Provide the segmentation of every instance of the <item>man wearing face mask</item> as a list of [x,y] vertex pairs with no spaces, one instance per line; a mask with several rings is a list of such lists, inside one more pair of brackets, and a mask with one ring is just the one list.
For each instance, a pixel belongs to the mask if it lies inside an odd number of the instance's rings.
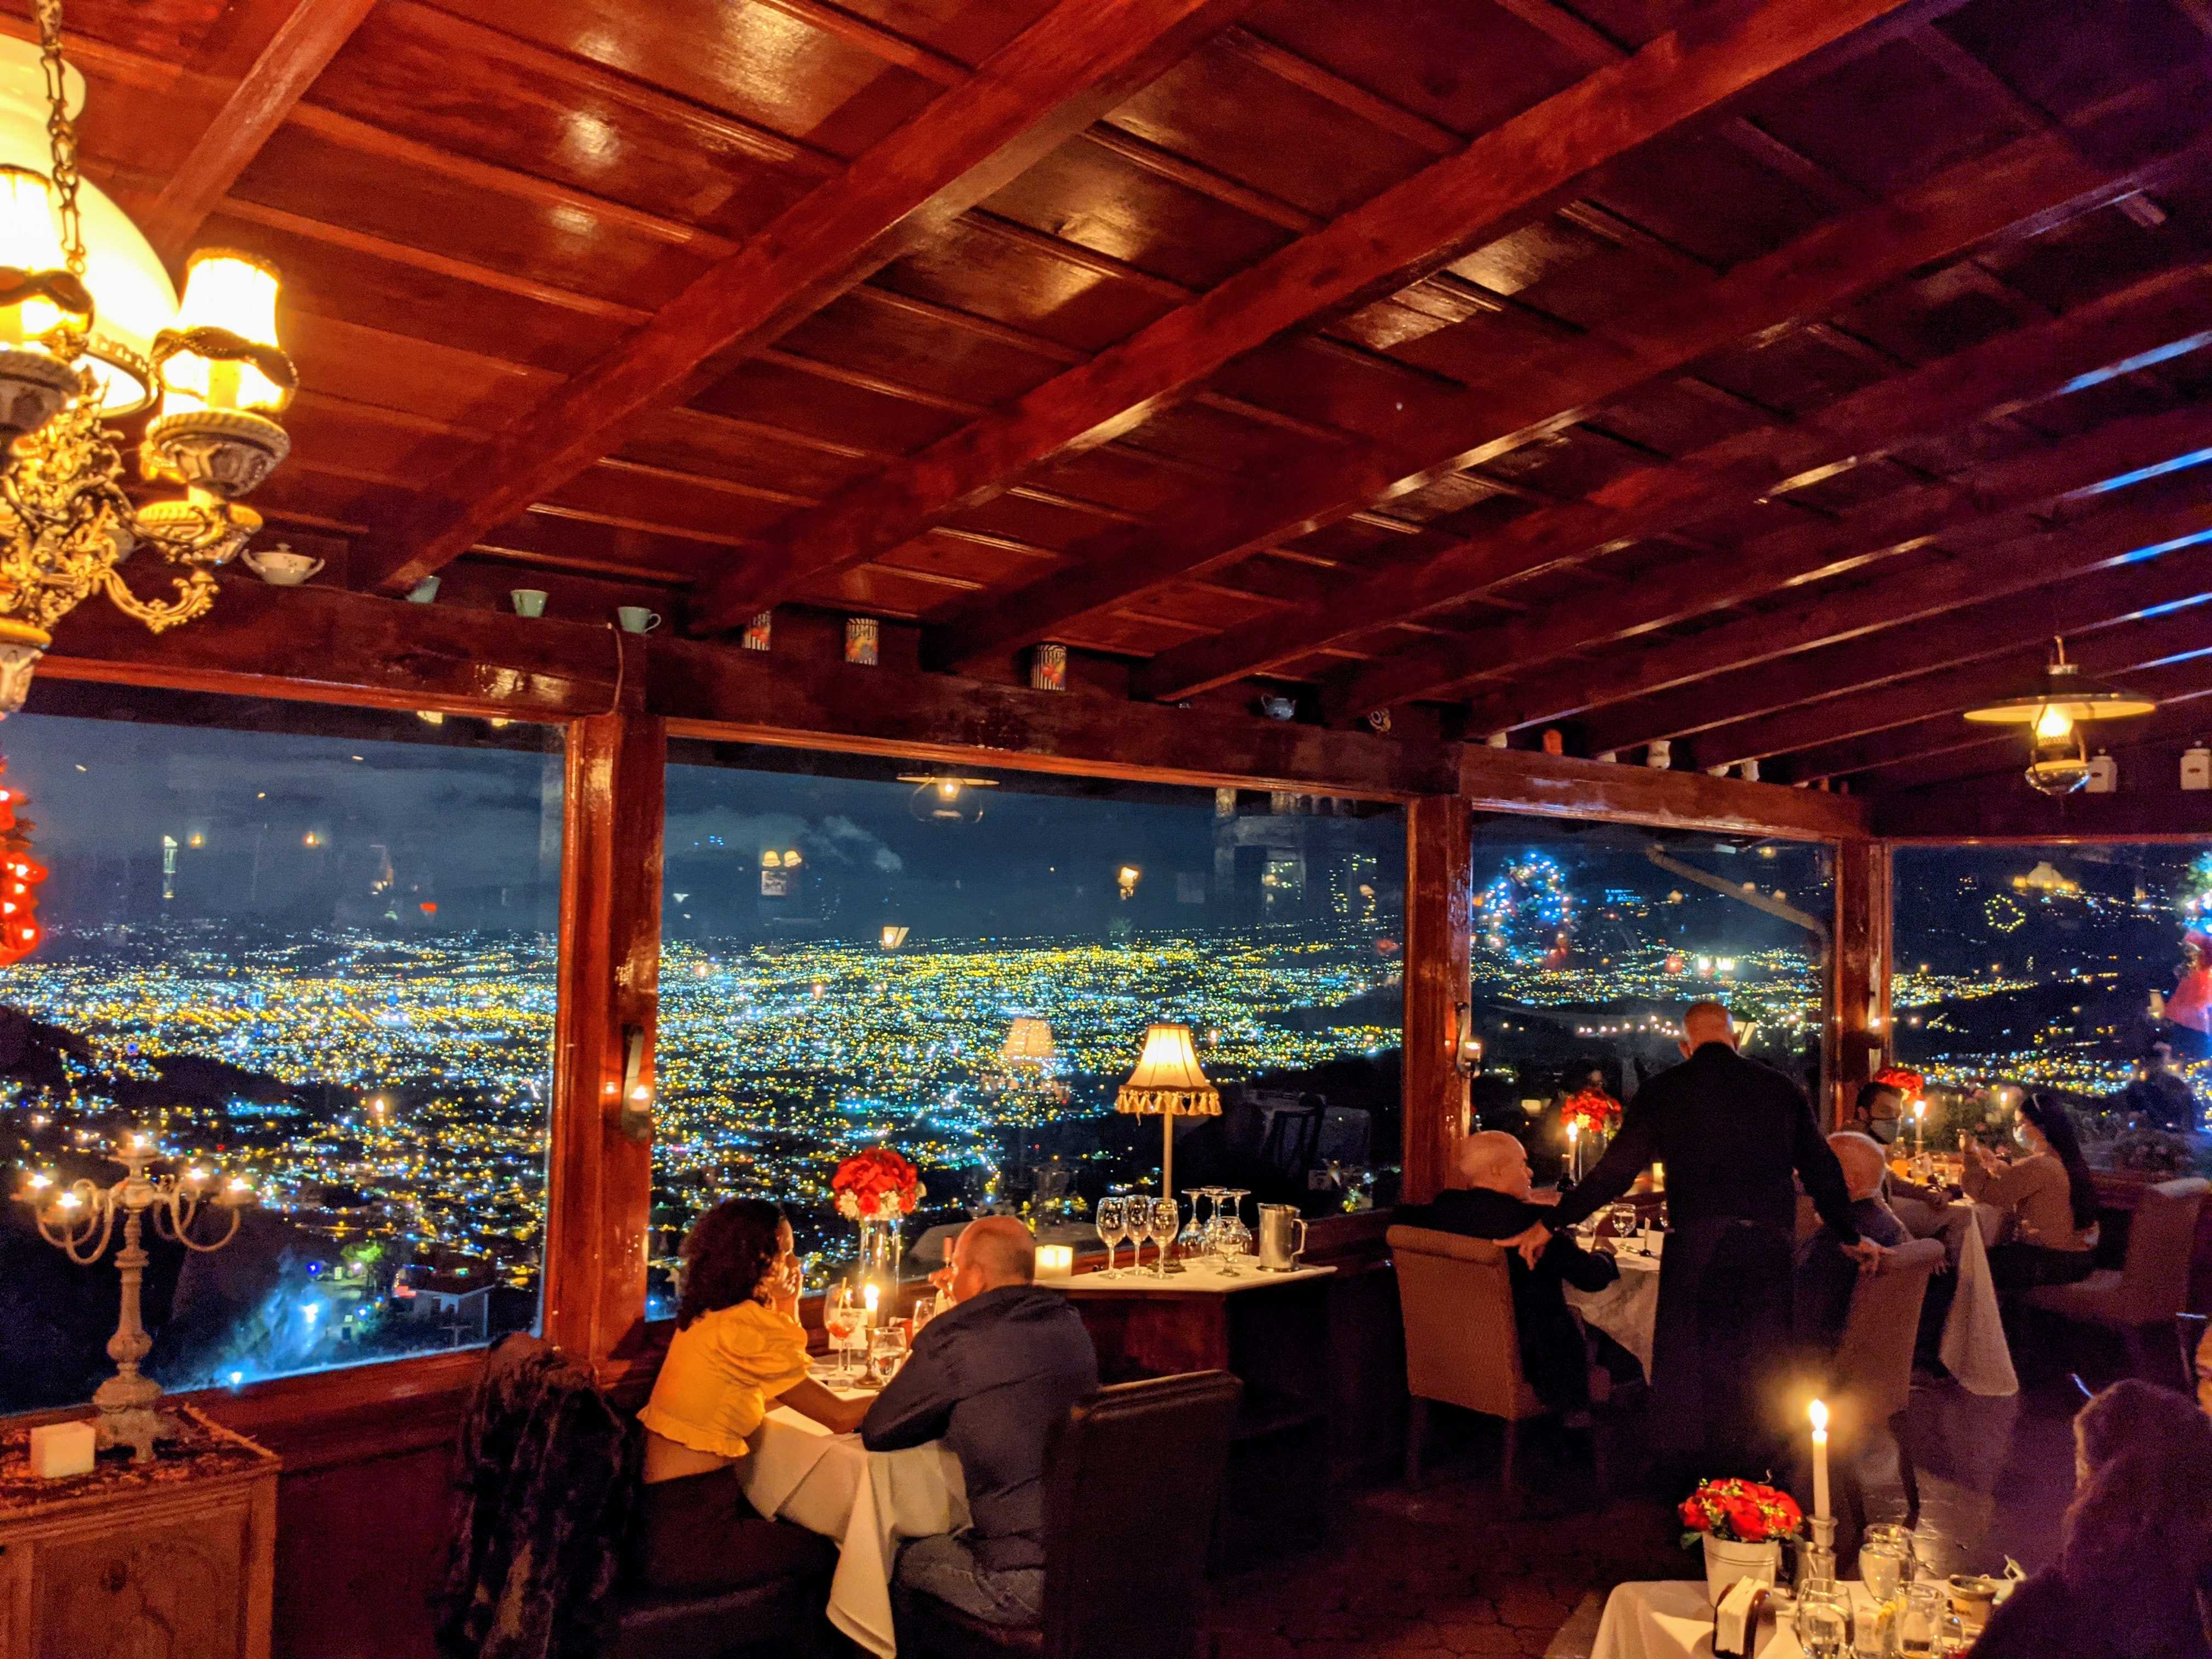
[[1903,1092],[1893,1085],[1875,1080],[1864,1084],[1858,1091],[1849,1121],[1841,1127],[1865,1133],[1884,1147],[1893,1145],[1900,1133],[1904,1111]]

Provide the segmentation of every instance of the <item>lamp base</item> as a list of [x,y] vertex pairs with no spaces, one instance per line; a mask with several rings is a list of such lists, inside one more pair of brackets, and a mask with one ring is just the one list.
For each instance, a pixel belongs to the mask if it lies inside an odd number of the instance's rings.
[[101,1449],[126,1445],[133,1449],[135,1462],[152,1462],[155,1441],[174,1437],[175,1429],[154,1406],[162,1395],[158,1383],[143,1375],[117,1374],[100,1385],[92,1399],[99,1415],[95,1422],[95,1444]]

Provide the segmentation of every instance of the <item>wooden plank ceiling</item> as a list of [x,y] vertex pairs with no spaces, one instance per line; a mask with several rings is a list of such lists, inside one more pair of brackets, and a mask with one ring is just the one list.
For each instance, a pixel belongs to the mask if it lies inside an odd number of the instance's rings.
[[303,368],[292,457],[254,503],[291,538],[336,555],[324,580],[394,595],[436,572],[446,605],[496,605],[510,586],[549,588],[556,616],[597,619],[634,600],[709,635],[774,606],[780,640],[823,637],[837,615],[879,617],[927,666],[1005,679],[1038,641],[1073,647],[1087,684],[1164,702],[1294,690],[1304,718],[1342,725],[1413,707],[1471,736],[1557,728],[1589,755],[1673,740],[1680,763],[1904,789],[2016,765],[1956,713],[2035,672],[2049,635],[2170,705],[2143,724],[2144,742],[2211,714],[2212,352],[2212,7],[2203,0],[71,0],[72,55],[92,82],[86,165],[173,258],[198,241],[249,248],[285,270],[288,342]]

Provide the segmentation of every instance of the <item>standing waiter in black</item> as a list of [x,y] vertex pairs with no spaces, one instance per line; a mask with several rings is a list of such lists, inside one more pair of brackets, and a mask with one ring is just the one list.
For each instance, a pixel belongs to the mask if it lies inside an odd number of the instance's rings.
[[1653,1363],[1654,1421],[1662,1456],[1697,1478],[1760,1477],[1781,1465],[1791,1429],[1792,1285],[1796,1206],[1794,1170],[1825,1220],[1864,1269],[1879,1264],[1880,1247],[1863,1239],[1852,1221],[1846,1181],[1801,1091],[1780,1073],[1740,1055],[1730,1015],[1718,1002],[1693,1003],[1683,1016],[1682,1062],[1650,1079],[1626,1109],[1620,1132],[1592,1173],[1560,1201],[1553,1218],[1515,1239],[1526,1257],[1540,1255],[1553,1231],[1574,1225],[1624,1194],[1654,1160],[1664,1162],[1671,1230],[1662,1260]]

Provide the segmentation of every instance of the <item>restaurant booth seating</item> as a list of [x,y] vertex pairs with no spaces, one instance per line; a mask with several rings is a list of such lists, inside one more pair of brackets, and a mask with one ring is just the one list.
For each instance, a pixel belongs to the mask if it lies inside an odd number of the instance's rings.
[[895,1613],[901,1659],[959,1659],[1019,1653],[1052,1659],[1192,1659],[1198,1641],[1209,1549],[1243,1384],[1230,1372],[1212,1370],[1107,1386],[1073,1407],[1048,1447],[1045,1480],[1045,1601],[1040,1626],[1008,1628],[972,1619],[935,1598],[894,1585]]
[[2045,1314],[2118,1332],[2126,1344],[2130,1373],[2141,1375],[2146,1364],[2145,1332],[2151,1328],[2169,1328],[2188,1306],[2190,1274],[2197,1225],[2209,1182],[2198,1177],[2159,1182],[2144,1189],[2131,1219],[2122,1267],[2100,1269],[2075,1284],[2042,1286],[2030,1292],[2029,1305]]
[[[1503,1426],[1501,1486],[1513,1496],[1520,1425],[1547,1414],[1524,1373],[1513,1308],[1506,1249],[1496,1243],[1425,1228],[1392,1226],[1386,1236],[1395,1259],[1402,1313],[1407,1381],[1411,1403],[1407,1430],[1406,1477],[1409,1485],[1419,1486],[1430,1401],[1445,1403],[1498,1419]],[[1601,1461],[1597,1484],[1606,1485]]]
[[1921,1311],[1930,1278],[1947,1259],[1940,1239],[1917,1239],[1892,1250],[1885,1259],[1881,1272],[1862,1275],[1854,1287],[1845,1326],[1836,1352],[1830,1382],[1839,1454],[1838,1479],[1854,1528],[1863,1530],[1866,1509],[1855,1459],[1873,1425],[1885,1425],[1896,1447],[1901,1486],[1906,1498],[1908,1527],[1918,1524],[1920,1498],[1911,1445],[1909,1410],[1914,1352]]

